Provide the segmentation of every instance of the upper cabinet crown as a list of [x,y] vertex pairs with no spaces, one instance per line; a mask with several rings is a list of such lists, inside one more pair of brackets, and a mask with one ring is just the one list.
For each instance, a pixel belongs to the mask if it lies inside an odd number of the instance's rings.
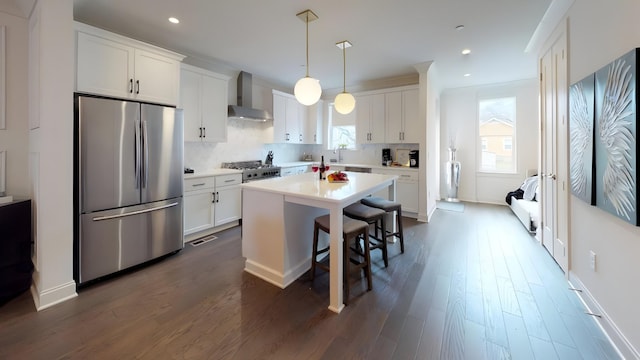
[[184,141],[221,142],[227,141],[227,126],[228,84],[230,77],[187,65],[182,63],[180,79],[180,100],[179,105],[184,111]]
[[76,23],[76,91],[86,93],[109,96],[126,99],[131,99],[169,105],[177,105],[180,74],[180,63],[185,56],[179,54],[80,23]]

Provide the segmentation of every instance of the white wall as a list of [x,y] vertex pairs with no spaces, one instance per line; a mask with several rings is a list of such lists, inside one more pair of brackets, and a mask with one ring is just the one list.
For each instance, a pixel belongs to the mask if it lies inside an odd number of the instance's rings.
[[[640,228],[622,221],[606,212],[583,202],[571,195],[570,202],[570,278],[580,280],[608,317],[636,351],[636,357],[640,348],[640,288],[636,285],[640,271]],[[640,44],[640,28],[638,24],[638,14],[640,14],[640,2],[628,0],[584,0],[576,1],[569,11],[569,56],[570,84],[580,80]],[[595,272],[589,269],[589,251],[594,251],[597,255],[597,268]]]
[[7,4],[0,3],[0,26],[5,26],[5,54],[6,94],[0,94],[0,96],[5,96],[6,106],[5,113],[6,126],[4,130],[0,129],[0,152],[6,151],[6,193],[15,197],[29,197],[28,165],[28,151],[27,70],[28,48],[28,21],[23,17],[12,15],[2,11],[16,11]]
[[[446,166],[450,138],[454,137],[457,150],[456,158],[461,164],[461,174],[458,198],[465,201],[505,204],[506,193],[518,188],[524,179],[528,169],[538,169],[538,83],[536,79],[532,79],[493,85],[448,89],[442,93],[442,121],[440,135],[440,197],[446,199]],[[478,98],[485,97],[516,96],[516,138],[517,174],[490,174],[478,172],[480,158],[479,154],[477,104]]]

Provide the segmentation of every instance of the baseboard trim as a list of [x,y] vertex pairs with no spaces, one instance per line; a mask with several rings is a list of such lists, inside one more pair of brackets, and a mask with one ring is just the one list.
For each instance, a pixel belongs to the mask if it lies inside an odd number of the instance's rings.
[[601,328],[621,357],[625,359],[640,359],[640,354],[628,340],[593,296],[575,273],[569,270],[569,282],[573,288],[581,290],[582,291],[575,291],[579,298],[590,312],[600,314],[601,318],[594,317],[594,319]]
[[76,284],[73,280],[50,289],[40,291],[34,282],[30,288],[34,303],[37,311],[40,311],[63,302],[73,298],[77,296],[76,288]]

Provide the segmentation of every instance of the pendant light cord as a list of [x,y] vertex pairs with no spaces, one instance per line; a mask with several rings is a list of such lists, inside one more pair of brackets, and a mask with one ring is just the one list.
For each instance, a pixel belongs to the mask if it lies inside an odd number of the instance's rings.
[[307,11],[306,16],[306,77],[309,77],[309,39],[308,30],[309,18],[309,14]]
[[345,47],[346,49],[346,43],[343,42],[342,48],[343,52],[343,92],[346,93],[346,52]]

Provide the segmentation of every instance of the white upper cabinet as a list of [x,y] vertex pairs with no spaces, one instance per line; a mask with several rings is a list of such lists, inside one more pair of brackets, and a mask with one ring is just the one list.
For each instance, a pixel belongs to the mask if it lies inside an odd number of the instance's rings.
[[358,144],[377,143],[385,143],[385,94],[371,94],[356,96],[356,140]]
[[180,100],[179,105],[184,111],[184,141],[223,142],[227,141],[227,109],[228,85],[229,77],[191,66],[182,63],[180,77]]
[[409,89],[407,90],[390,92],[385,94],[386,128],[386,143],[420,143],[418,116],[418,89]]
[[126,99],[131,99],[169,105],[177,105],[180,73],[180,63],[185,56],[80,23],[76,23],[77,38],[76,49],[76,91],[86,93],[109,96]]
[[321,109],[322,105],[320,101],[316,104],[308,107],[299,103],[293,95],[275,90],[273,90],[273,143],[280,143],[303,144],[312,144],[321,143],[321,129],[318,128],[318,123],[322,124],[322,120],[317,118],[322,116]]

